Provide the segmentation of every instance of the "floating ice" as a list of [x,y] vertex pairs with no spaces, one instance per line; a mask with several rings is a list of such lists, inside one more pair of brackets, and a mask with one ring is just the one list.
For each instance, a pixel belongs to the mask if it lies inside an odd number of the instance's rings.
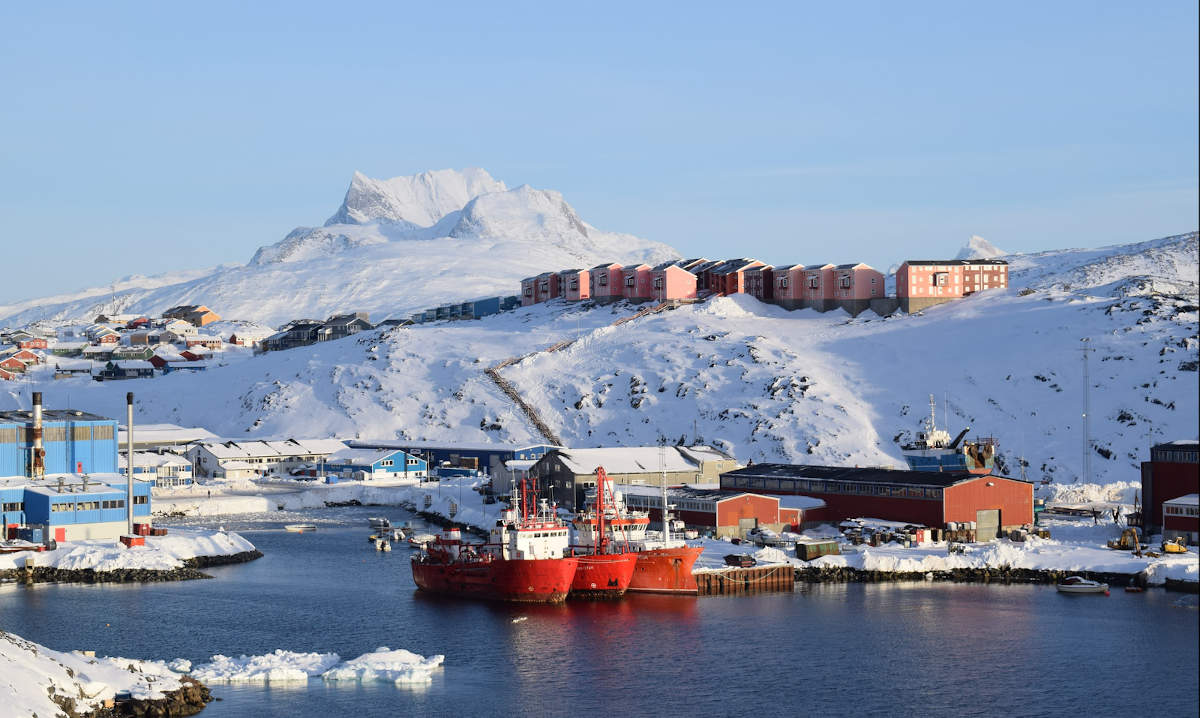
[[442,665],[445,656],[439,654],[426,658],[418,654],[402,649],[392,650],[386,647],[381,647],[374,651],[345,662],[324,673],[323,678],[327,681],[389,681],[399,684],[420,684],[432,682],[432,673]]

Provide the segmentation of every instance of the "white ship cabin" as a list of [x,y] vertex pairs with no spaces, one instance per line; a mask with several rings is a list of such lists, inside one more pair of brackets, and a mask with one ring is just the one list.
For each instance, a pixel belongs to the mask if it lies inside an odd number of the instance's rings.
[[566,557],[569,546],[568,527],[553,514],[547,502],[542,500],[536,515],[522,520],[514,501],[514,507],[506,510],[490,534],[489,549],[498,551],[501,558],[508,560],[553,559]]
[[[621,543],[626,542],[641,542],[645,540],[649,521],[648,513],[641,511],[630,511],[627,507],[622,492],[614,489],[609,484],[605,504],[605,521],[609,540]],[[595,509],[595,491],[588,494],[585,510],[577,514],[572,523],[575,533],[575,544],[589,547],[596,545],[597,516]]]

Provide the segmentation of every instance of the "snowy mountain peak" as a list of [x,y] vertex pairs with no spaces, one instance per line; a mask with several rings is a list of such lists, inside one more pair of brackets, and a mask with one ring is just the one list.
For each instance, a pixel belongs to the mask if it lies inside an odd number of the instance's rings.
[[964,246],[955,257],[955,259],[991,259],[1008,255],[1009,253],[999,249],[982,237],[977,235],[972,235]]
[[554,239],[558,241],[589,237],[589,229],[559,192],[551,190],[537,190],[525,184],[510,191],[483,195],[473,198],[463,209],[456,225],[448,235],[452,237],[517,237]]
[[481,194],[506,191],[506,185],[481,168],[469,168],[461,170],[438,170],[383,180],[370,178],[360,172],[355,172],[341,208],[326,222],[326,226],[342,224],[365,224],[376,221],[399,224],[413,228],[431,227],[449,213],[461,209],[473,198]]

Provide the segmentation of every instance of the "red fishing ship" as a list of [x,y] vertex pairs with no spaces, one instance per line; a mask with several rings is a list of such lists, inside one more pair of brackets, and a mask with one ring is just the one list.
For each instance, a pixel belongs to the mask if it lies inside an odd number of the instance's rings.
[[[660,538],[649,538],[648,533],[650,520],[647,513],[628,510],[619,491],[613,490],[611,505],[601,533],[597,521],[577,518],[572,522],[576,532],[576,542],[586,548],[595,546],[598,536],[604,535],[617,546],[636,555],[637,559],[627,591],[695,595],[698,589],[692,569],[703,548],[689,546],[681,539],[675,538],[670,531],[670,516],[664,476],[662,488],[663,528]],[[602,467],[597,467],[598,489],[600,485],[599,477],[603,474],[607,484],[607,477]]]
[[579,564],[579,558],[567,556],[569,542],[568,528],[555,514],[544,499],[535,510],[530,510],[529,491],[523,481],[519,497],[514,490],[510,507],[504,511],[485,544],[464,543],[458,529],[446,530],[427,546],[426,550],[412,558],[413,578],[419,589],[436,593],[491,600],[550,603],[561,602],[567,597]]
[[634,573],[638,557],[628,546],[611,538],[607,527],[615,522],[622,521],[616,514],[615,501],[611,501],[611,491],[607,476],[603,468],[598,468],[596,501],[584,511],[578,513],[573,521],[577,536],[583,540],[581,546],[584,553],[578,554],[579,562],[568,597],[590,599],[613,599],[622,597],[628,589]]

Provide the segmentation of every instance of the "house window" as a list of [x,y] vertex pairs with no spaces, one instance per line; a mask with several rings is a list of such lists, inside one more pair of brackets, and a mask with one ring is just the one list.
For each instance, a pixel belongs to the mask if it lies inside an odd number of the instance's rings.
[[847,275],[840,278],[840,284],[843,289],[850,288],[851,284],[851,277]]
[[542,282],[541,285],[541,291],[546,292],[548,292],[548,282]]
[[778,287],[783,288],[788,288],[788,277],[783,277],[779,279]]
[[948,273],[944,272],[938,272],[933,274],[933,285],[938,287],[947,286],[949,277]]
[[663,278],[655,278],[653,284],[653,289],[663,289]]
[[819,288],[819,278],[814,276],[809,278],[809,286],[811,289],[815,289]]
[[19,512],[24,510],[23,502],[8,502],[3,504],[2,510],[5,512]]
[[633,287],[634,285],[635,279],[633,275],[630,275],[625,278],[625,287]]
[[133,501],[134,505],[144,505],[148,503],[148,496],[135,496]]
[[574,278],[570,281],[569,286],[570,290],[577,290],[578,288],[578,280]]
[[608,279],[607,275],[600,275],[598,285],[603,287],[608,285]]
[[524,295],[528,297],[532,297],[533,291],[531,287],[527,287],[524,291]]
[[877,282],[877,278],[873,277],[871,279],[871,284],[876,284]]
[[382,460],[380,463],[381,466],[386,467],[390,467],[394,465],[394,461],[389,459],[390,460]]

